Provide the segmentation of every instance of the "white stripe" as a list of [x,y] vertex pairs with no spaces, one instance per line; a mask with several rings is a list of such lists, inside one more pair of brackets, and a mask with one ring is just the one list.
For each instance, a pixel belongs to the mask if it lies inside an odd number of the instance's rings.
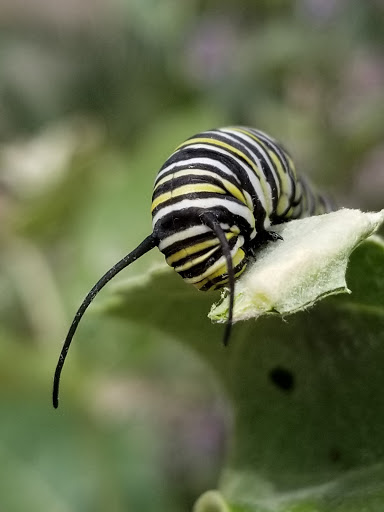
[[[264,149],[258,142],[242,132],[232,130],[225,128],[220,130],[220,132],[231,133],[239,137],[248,142],[260,152],[265,160],[272,174],[279,194],[280,194],[280,183],[273,164],[269,156]],[[259,162],[259,160],[255,154],[250,149],[246,147],[247,150],[252,154],[255,161]],[[261,165],[259,170],[262,170]]]
[[253,207],[253,203],[251,195],[244,189],[242,189],[243,193],[244,196],[248,205],[252,205]]
[[277,141],[264,132],[260,130],[257,130],[252,128],[248,128],[244,127],[244,129],[249,131],[262,140],[270,144],[274,150],[281,158],[281,162],[287,173],[289,169],[285,153]]
[[[198,282],[211,275],[217,271],[223,264],[226,264],[226,259],[223,254],[217,261],[204,272],[198,276],[191,278],[183,278],[185,282],[193,284]],[[231,259],[233,260],[238,250],[243,246],[244,242],[244,238],[240,235],[234,247],[231,252]]]
[[293,182],[295,181],[295,177],[292,170],[289,165],[288,157],[277,141],[269,136],[269,135],[259,130],[254,129],[250,128],[245,128],[265,142],[270,144],[275,152],[280,157],[280,161],[284,169],[286,174],[286,178],[284,181],[284,187],[286,183],[288,186],[287,190],[283,187],[284,192],[291,198],[293,191]]
[[[155,185],[155,190],[160,183],[162,184],[166,183],[172,179],[176,179],[180,177],[192,175],[197,176],[208,176],[214,178],[222,183],[222,184],[225,189],[225,185],[223,182],[224,178],[216,172],[204,169],[196,168],[191,169],[181,169],[175,170],[175,172],[163,178],[164,181],[160,180]],[[243,190],[235,185],[238,189],[239,188],[240,193]]]
[[[271,186],[268,182],[264,172],[263,171],[262,166],[260,160],[253,151],[250,150],[247,146],[237,139],[229,134],[225,132],[221,128],[220,133],[225,140],[226,138],[229,142],[233,142],[239,145],[243,150],[245,155],[250,154],[250,159],[252,160],[259,170],[260,178],[258,179],[263,180],[264,185],[269,191],[267,200],[268,200],[269,210],[267,210],[268,217],[272,213],[273,209],[272,198],[272,190]],[[241,135],[238,131],[236,134]],[[265,195],[263,192],[262,194],[264,197]],[[255,173],[255,171],[252,172]],[[276,184],[276,178],[275,181]]]
[[[155,185],[164,174],[174,169],[174,168],[183,167],[183,169],[176,169],[178,170],[182,170],[186,168],[192,168],[196,165],[209,165],[214,167],[220,170],[226,174],[234,178],[240,183],[238,176],[227,166],[213,158],[189,158],[176,162],[175,162],[162,169],[157,175],[155,181]],[[169,158],[171,158],[175,154],[186,149],[183,147],[173,153]],[[210,150],[213,146],[209,146]]]
[[[270,215],[267,210],[265,199],[265,195],[262,189],[260,181],[256,174],[254,170],[246,164],[242,162],[239,158],[225,149],[219,146],[200,143],[199,144],[195,143],[197,144],[192,144],[188,147],[193,147],[199,149],[208,149],[224,155],[235,161],[245,171],[252,186],[264,210]],[[232,175],[236,176],[236,179],[240,182],[239,178],[236,174],[231,171]],[[212,160],[218,168],[219,168],[217,160]],[[198,159],[196,160],[200,161],[203,159]],[[263,175],[263,174],[260,170],[260,174]]]
[[201,208],[202,210],[213,209],[218,206],[221,206],[233,214],[243,217],[248,223],[251,228],[253,228],[255,224],[255,220],[252,213],[248,207],[238,202],[230,201],[224,198],[198,198],[194,199],[185,199],[171,205],[160,208],[160,209],[153,218],[152,225],[154,230],[158,221],[169,214],[178,212],[178,211],[189,208]]
[[[175,233],[163,239],[159,244],[159,250],[162,251],[177,242],[183,241],[198,235],[203,234],[208,232],[212,232],[211,228],[202,224],[190,227]],[[220,223],[221,228],[225,231],[230,231],[230,227],[228,224]]]
[[202,225],[193,226],[171,235],[162,240],[159,244],[159,250],[162,251],[168,247],[173,244],[198,235],[206,233],[211,231],[210,227],[200,224]]
[[185,263],[176,267],[174,267],[174,270],[179,273],[190,269],[199,264],[203,261],[207,260],[213,254],[221,248],[219,240],[217,239],[217,245],[214,247],[209,251],[203,254],[204,255],[197,256],[193,259],[189,260]]

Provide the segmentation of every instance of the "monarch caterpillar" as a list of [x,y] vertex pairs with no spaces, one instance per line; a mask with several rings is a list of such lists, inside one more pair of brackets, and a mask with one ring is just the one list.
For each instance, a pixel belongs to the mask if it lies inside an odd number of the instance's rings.
[[152,200],[152,232],[132,251],[107,271],[88,293],[73,319],[58,360],[53,383],[53,405],[57,409],[60,376],[68,350],[81,318],[96,295],[115,275],[156,246],[165,256],[167,262],[186,281],[202,291],[218,289],[229,286],[229,311],[223,341],[226,346],[230,337],[233,314],[235,279],[243,273],[249,260],[255,256],[255,250],[267,241],[281,239],[279,235],[269,228],[273,225],[293,219],[327,212],[333,208],[328,199],[312,190],[304,178],[297,176],[291,157],[281,144],[263,132],[252,128],[236,126],[205,131],[188,139],[177,147],[158,172],[155,182]]

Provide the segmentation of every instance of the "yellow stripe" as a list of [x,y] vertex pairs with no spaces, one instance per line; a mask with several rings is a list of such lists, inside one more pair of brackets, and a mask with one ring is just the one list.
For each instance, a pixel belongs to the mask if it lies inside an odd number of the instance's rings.
[[172,198],[192,193],[209,192],[223,194],[226,192],[221,188],[217,186],[209,184],[189,184],[172,190],[158,196],[152,203],[151,212],[158,206],[162,203]]
[[192,174],[197,175],[203,175],[211,176],[217,178],[218,178],[217,174],[211,171],[203,169],[194,168],[192,169],[185,169],[177,171],[168,175],[164,177],[160,180],[159,181],[154,188],[154,191],[160,186],[170,180],[185,176],[188,176]]
[[[205,291],[213,291],[221,288],[227,284],[229,280],[227,276],[227,278],[214,284],[209,288]],[[245,270],[247,266],[247,264],[245,264],[240,271],[235,274],[235,279],[237,279]]]
[[[203,280],[196,283],[192,283],[195,287],[199,289],[201,288],[207,283],[227,272],[227,267],[226,263],[224,263],[214,272],[205,278]],[[232,259],[233,268],[240,264],[245,257],[245,253],[244,252],[240,247]]]
[[253,204],[249,204],[241,191],[235,186],[230,182],[226,180],[222,180],[223,184],[230,194],[234,197],[240,201],[253,211]]
[[259,180],[265,197],[268,200],[270,208],[270,212],[272,211],[272,207],[270,194],[267,189],[266,184],[267,184],[266,179],[263,173],[259,169],[257,165],[248,157],[241,151],[231,145],[215,139],[207,138],[199,138],[191,139],[179,145],[176,149],[177,150],[185,146],[201,143],[205,143],[222,147],[239,156],[248,163],[248,164],[254,171]]
[[[213,238],[202,242],[198,243],[192,246],[186,247],[178,251],[167,258],[166,259],[167,264],[171,266],[174,263],[180,260],[192,255],[205,249],[214,246],[219,246],[220,244],[218,238]],[[225,235],[228,241],[236,234],[228,231]]]
[[241,151],[229,144],[215,139],[207,138],[194,138],[196,139],[191,139],[179,145],[176,149],[179,149],[185,146],[198,143],[206,143],[218,146],[227,149],[236,154],[242,158],[253,168],[255,172],[260,178],[259,174],[259,170],[255,163]]
[[282,164],[280,159],[276,153],[271,150],[267,150],[270,157],[273,161],[277,169],[278,175],[279,176],[282,183],[283,191],[285,185],[285,190],[287,190],[288,177],[286,172]]
[[206,253],[192,260],[190,260],[183,265],[174,268],[175,272],[180,272],[188,270],[194,266],[204,261],[210,257],[213,253],[219,249],[218,245]]
[[[285,219],[289,219],[292,215],[294,211],[294,209],[295,208],[291,207],[284,216]],[[300,206],[299,204],[298,206]]]
[[244,134],[252,138],[256,141],[261,145],[262,145],[264,149],[267,149],[263,141],[257,137],[257,136],[250,132],[246,130],[240,128],[234,127],[230,127],[228,128],[232,131],[236,131]]
[[[277,169],[278,177],[280,177],[282,190],[280,192],[284,191],[284,182],[286,186],[287,185],[287,179],[287,175],[277,154],[273,150],[269,149],[266,143],[261,139],[252,133],[246,130],[238,128],[230,128],[231,130],[243,133],[258,142],[268,154],[275,164]],[[279,184],[276,183],[277,187],[280,188]],[[274,142],[276,145],[278,143]],[[286,187],[285,190],[287,190],[287,186]],[[291,162],[293,164],[292,159]],[[287,157],[288,159],[288,154]]]
[[285,193],[280,196],[276,209],[276,214],[279,216],[283,214],[287,209],[289,206],[289,197]]
[[[241,190],[234,185],[229,181],[214,172],[202,169],[188,169],[186,170],[178,171],[163,178],[155,185],[154,192],[160,186],[169,181],[180,177],[192,175],[203,176],[209,176],[221,181],[225,189],[234,197],[240,201],[247,206],[250,207],[248,203]],[[253,204],[250,208],[253,209]]]
[[285,154],[288,161],[289,166],[294,176],[295,180],[297,180],[297,175],[295,165],[293,161],[290,156],[286,153]]
[[[240,132],[245,134],[249,136],[262,145],[269,155],[276,167],[278,175],[281,181],[281,193],[287,191],[291,188],[289,182],[290,178],[284,168],[278,155],[272,150],[267,147],[264,142],[252,133],[242,129],[236,128],[231,128],[231,130]],[[281,204],[279,200],[276,210],[277,215],[285,210],[288,205],[285,198],[284,198]],[[292,160],[289,155],[284,152],[288,162],[288,165],[291,169],[296,179],[296,171]]]
[[[232,130],[241,132],[249,136],[261,144],[267,151],[269,155],[276,167],[278,175],[280,179],[281,183],[280,197],[277,205],[276,210],[277,216],[284,212],[289,204],[288,197],[283,193],[291,190],[290,180],[290,176],[285,170],[278,155],[272,150],[267,147],[264,142],[254,135],[246,130],[244,130],[237,128],[231,128]],[[296,174],[296,170],[293,162],[289,155],[280,148],[287,158],[288,166],[291,170],[293,174],[295,180],[297,179]],[[292,208],[290,212],[292,215]]]

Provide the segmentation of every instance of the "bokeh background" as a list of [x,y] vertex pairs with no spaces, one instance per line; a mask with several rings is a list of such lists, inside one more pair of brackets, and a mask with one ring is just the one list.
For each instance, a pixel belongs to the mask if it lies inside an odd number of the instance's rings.
[[[225,124],[243,123],[262,129],[283,141],[292,153],[298,168],[334,196],[341,205],[375,210],[384,207],[384,2],[380,0],[350,2],[346,0],[265,0],[261,1],[135,0],[0,0],[0,463],[0,510],[4,512],[189,511],[200,493],[215,486],[225,449],[231,414],[214,381],[196,357],[173,340],[142,325],[127,324],[89,312],[78,333],[63,375],[61,407],[55,412],[50,405],[52,375],[61,344],[78,303],[102,273],[150,233],[150,200],[155,173],[176,145],[195,132]],[[161,255],[149,254],[129,268],[120,279],[144,273]],[[206,342],[220,343],[220,326],[217,339]]]

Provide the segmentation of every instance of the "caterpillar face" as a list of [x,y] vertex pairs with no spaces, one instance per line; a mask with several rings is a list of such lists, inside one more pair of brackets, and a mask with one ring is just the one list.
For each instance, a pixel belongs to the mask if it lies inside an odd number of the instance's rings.
[[228,283],[228,271],[222,247],[216,235],[201,217],[202,212],[211,212],[227,238],[235,278],[242,273],[252,252],[250,248],[262,239],[269,239],[268,230],[271,224],[315,212],[321,203],[304,183],[298,179],[290,156],[275,140],[256,130],[242,127],[233,127],[203,132],[192,137],[178,147],[161,168],[156,178],[152,200],[153,233],[159,238],[159,249],[165,256],[167,263],[179,273],[185,281],[204,291],[220,288]]
[[159,249],[165,256],[167,263],[175,269],[187,283],[193,284],[197,289],[204,291],[221,288],[228,283],[228,270],[221,243],[210,227],[205,224],[202,214],[208,211],[212,213],[222,229],[228,244],[234,272],[236,277],[244,271],[247,260],[245,245],[254,234],[254,220],[251,203],[247,204],[244,194],[239,183],[231,177],[215,173],[208,163],[188,157],[188,149],[178,151],[176,163],[174,154],[167,161],[160,172],[156,181],[152,201],[153,231],[159,239]]

